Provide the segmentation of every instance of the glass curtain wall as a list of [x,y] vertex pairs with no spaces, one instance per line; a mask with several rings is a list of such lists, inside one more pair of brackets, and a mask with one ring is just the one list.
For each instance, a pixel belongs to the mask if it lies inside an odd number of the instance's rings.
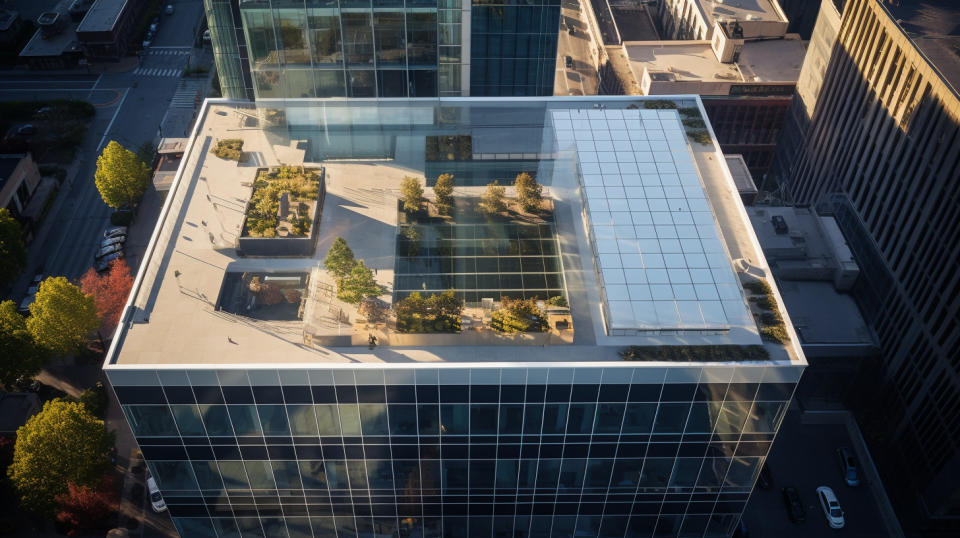
[[238,99],[249,99],[253,97],[252,81],[245,55],[246,47],[241,48],[237,36],[242,34],[238,5],[236,0],[204,0],[204,9],[208,24],[212,46],[222,94],[225,98]]
[[438,95],[438,13],[436,0],[310,0],[296,2],[283,0],[249,0],[241,4],[246,41],[250,51],[250,61],[257,98],[360,97],[432,97]]
[[682,368],[586,368],[383,371],[175,371],[110,373],[116,393],[181,536],[350,537],[397,536],[464,537],[674,536],[727,537],[734,529],[788,405],[799,368]]

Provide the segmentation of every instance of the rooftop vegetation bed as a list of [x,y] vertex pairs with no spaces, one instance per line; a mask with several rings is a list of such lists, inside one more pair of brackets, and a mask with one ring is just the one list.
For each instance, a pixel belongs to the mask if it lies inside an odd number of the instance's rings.
[[741,346],[735,345],[698,345],[696,346],[631,346],[623,349],[618,353],[624,360],[637,361],[684,361],[688,362],[699,361],[760,361],[769,359],[769,353],[762,345]]
[[241,162],[246,162],[246,155],[242,150],[244,143],[243,139],[222,139],[217,141],[216,146],[210,151],[216,156],[223,159]]
[[490,326],[497,331],[507,333],[543,332],[548,329],[546,318],[534,299],[526,299],[512,300],[506,297],[501,300],[501,307],[492,313]]
[[421,294],[416,292],[394,303],[398,331],[404,333],[455,333],[461,330],[461,315],[464,305],[463,301],[456,296],[452,289],[439,294],[431,294],[425,297]]
[[743,287],[754,294],[748,300],[753,303],[762,311],[755,315],[761,336],[764,340],[782,344],[790,340],[784,321],[779,311],[778,304],[769,285],[765,281],[745,282]]
[[245,226],[242,236],[271,238],[276,237],[305,237],[310,235],[320,189],[320,177],[318,169],[292,166],[280,166],[275,168],[260,170],[254,183],[251,197],[247,205]]

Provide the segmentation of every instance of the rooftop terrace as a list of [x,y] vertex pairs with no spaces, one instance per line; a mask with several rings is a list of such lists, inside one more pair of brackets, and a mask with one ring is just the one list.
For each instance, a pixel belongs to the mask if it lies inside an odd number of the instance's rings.
[[[275,363],[374,364],[623,362],[618,352],[626,346],[731,345],[730,361],[737,362],[737,346],[764,346],[773,361],[805,362],[785,310],[779,309],[791,338],[784,344],[762,340],[753,315],[760,315],[740,284],[767,274],[766,264],[717,144],[696,143],[686,137],[677,110],[645,108],[667,104],[706,118],[698,97],[675,97],[671,103],[632,97],[523,99],[313,100],[249,104],[210,99],[205,103],[139,273],[130,304],[106,361],[113,367]],[[397,207],[401,180],[410,175],[430,186],[442,172],[456,174],[456,200],[478,199],[489,181],[509,184],[518,171],[529,171],[543,186],[550,219],[534,225],[535,237],[518,227],[524,215],[500,214],[506,228],[463,221],[462,236],[456,215],[438,237],[461,237],[445,255],[452,265],[422,283],[425,291],[453,288],[467,301],[462,331],[452,335],[396,335],[364,319],[333,296],[334,281],[322,265],[333,239],[343,237],[385,290],[378,300],[389,305],[417,287],[399,277],[411,274],[410,247],[400,235],[407,218]],[[235,247],[257,170],[281,165],[323,168],[326,180],[315,253],[301,257],[245,257]],[[501,334],[489,328],[489,305],[504,296],[546,298],[565,292],[570,311],[545,308],[550,330],[536,334]],[[242,139],[245,157],[239,163],[210,154],[218,139]],[[274,301],[251,300],[246,291],[253,276],[280,289]],[[447,152],[427,149],[428,139],[471,140]],[[382,335],[375,350],[366,348],[367,333]]]

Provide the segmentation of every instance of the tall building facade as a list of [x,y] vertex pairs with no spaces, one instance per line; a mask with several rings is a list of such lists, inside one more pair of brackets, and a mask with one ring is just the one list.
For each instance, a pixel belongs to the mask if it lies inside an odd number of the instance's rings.
[[[797,149],[777,161],[775,174],[788,200],[834,214],[863,270],[853,291],[881,345],[885,367],[859,384],[860,417],[883,477],[906,528],[920,535],[955,535],[960,527],[960,491],[954,478],[960,473],[960,367],[958,363],[960,274],[955,271],[959,232],[956,216],[960,210],[960,59],[957,55],[955,22],[960,14],[956,3],[934,0],[887,3],[876,0],[847,0],[819,89],[808,92],[816,102],[794,110],[810,114],[791,125],[787,146]],[[823,25],[828,35],[832,24]],[[821,30],[819,21],[814,39]]]
[[295,3],[267,0],[204,0],[223,95],[232,98],[394,97],[481,96],[531,96],[552,94],[558,40],[560,0],[541,0],[521,4],[500,1],[428,0],[352,0]]
[[[677,110],[644,108],[645,98],[623,96],[592,99],[394,99],[206,101],[103,368],[182,537],[263,537],[729,537],[734,532],[806,363],[786,311],[776,306],[784,338],[763,339],[740,279],[731,257],[749,259],[754,274],[767,267],[760,249],[717,145],[690,142]],[[316,253],[274,257],[243,254],[231,240],[244,228],[242,204],[279,164],[287,175],[317,168],[324,182]],[[322,260],[336,237],[342,236],[388,290],[378,299],[395,306],[411,293],[450,289],[467,300],[454,331],[401,330],[400,309],[384,323],[336,299]],[[516,175],[526,169],[545,187],[544,220],[532,223],[496,215],[477,219],[469,186]],[[454,223],[400,211],[396,192],[405,177],[443,172],[442,163],[457,164]],[[529,298],[544,322],[539,330],[515,334],[496,328],[508,298]],[[210,155],[212,138],[242,136],[245,150],[264,157],[253,167]],[[677,108],[705,118],[699,97],[675,98]],[[260,116],[264,128],[236,130],[236,118]],[[289,203],[298,212],[310,202]]]

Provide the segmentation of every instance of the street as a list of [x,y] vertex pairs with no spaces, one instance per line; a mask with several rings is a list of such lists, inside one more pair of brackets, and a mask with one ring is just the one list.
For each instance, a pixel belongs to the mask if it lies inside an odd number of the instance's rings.
[[[597,95],[598,79],[596,69],[596,62],[592,48],[592,41],[587,22],[583,16],[580,3],[576,0],[563,1],[561,13],[561,26],[558,41],[558,52],[554,88],[554,95]],[[572,60],[572,68],[567,68],[564,61],[568,55]],[[590,9],[588,4],[582,9]]]

